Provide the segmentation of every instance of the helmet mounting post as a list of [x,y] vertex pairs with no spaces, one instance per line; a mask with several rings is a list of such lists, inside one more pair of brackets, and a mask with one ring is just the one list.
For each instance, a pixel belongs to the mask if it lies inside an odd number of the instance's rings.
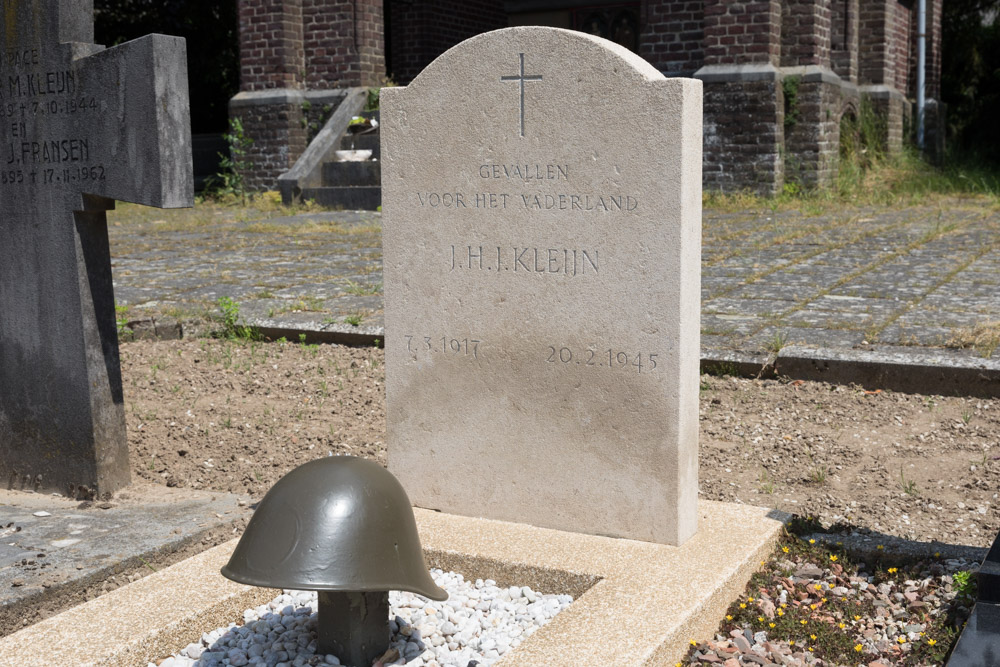
[[277,588],[318,591],[318,652],[336,654],[343,664],[367,667],[385,652],[389,645],[388,590],[410,591],[435,600],[446,600],[448,594],[436,585],[427,570],[410,501],[398,480],[378,463],[355,457],[339,456],[312,460],[290,471],[272,487],[258,505],[222,574],[239,583]]

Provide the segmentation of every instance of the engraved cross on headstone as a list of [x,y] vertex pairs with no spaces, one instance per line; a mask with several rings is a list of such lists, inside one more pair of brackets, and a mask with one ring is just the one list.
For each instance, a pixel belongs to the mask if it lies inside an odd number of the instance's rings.
[[108,495],[130,482],[106,214],[116,199],[160,207],[193,206],[192,166],[185,45],[181,38],[152,35],[108,49],[93,43],[93,0],[0,0],[3,22],[0,26],[0,240],[0,483],[6,488],[52,491],[79,496]]
[[525,137],[525,83],[532,81],[542,81],[542,75],[525,75],[524,53],[520,53],[520,71],[519,75],[515,75],[501,76],[500,81],[518,81],[520,88],[520,136]]

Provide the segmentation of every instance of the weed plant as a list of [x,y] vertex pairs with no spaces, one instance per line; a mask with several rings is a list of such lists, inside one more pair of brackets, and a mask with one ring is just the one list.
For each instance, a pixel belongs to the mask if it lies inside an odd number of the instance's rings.
[[239,305],[229,297],[222,297],[218,299],[217,304],[221,312],[221,329],[213,333],[214,337],[234,341],[258,341],[263,339],[259,330],[255,327],[239,324]]
[[953,153],[945,156],[940,166],[935,166],[923,158],[913,146],[906,146],[900,152],[888,152],[883,138],[887,132],[885,117],[866,102],[862,102],[856,115],[845,115],[840,128],[841,142],[837,173],[832,184],[825,188],[807,188],[789,179],[779,196],[765,197],[750,192],[724,193],[706,191],[703,196],[704,207],[726,211],[755,210],[798,210],[817,215],[834,210],[845,204],[860,206],[915,205],[930,203],[941,197],[968,196],[987,197],[994,206],[1000,206],[1000,168],[968,154]]

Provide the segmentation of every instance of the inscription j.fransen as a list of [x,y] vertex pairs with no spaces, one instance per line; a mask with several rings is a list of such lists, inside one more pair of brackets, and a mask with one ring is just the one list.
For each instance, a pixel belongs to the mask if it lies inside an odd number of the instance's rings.
[[521,194],[499,193],[476,193],[469,195],[462,193],[435,193],[417,192],[418,203],[421,207],[453,209],[506,209],[510,207],[517,207],[529,210],[555,210],[589,212],[632,213],[638,209],[639,203],[638,198],[630,195],[616,194],[597,195],[587,194]]
[[26,164],[41,164],[75,162],[88,162],[90,158],[90,147],[88,139],[78,138],[41,141],[25,141],[9,143],[8,159],[4,162],[9,165]]
[[500,273],[507,272],[518,274],[560,274],[568,276],[587,275],[595,275],[599,273],[599,250],[545,248],[464,246],[451,245],[449,252],[449,265],[451,271],[467,269]]

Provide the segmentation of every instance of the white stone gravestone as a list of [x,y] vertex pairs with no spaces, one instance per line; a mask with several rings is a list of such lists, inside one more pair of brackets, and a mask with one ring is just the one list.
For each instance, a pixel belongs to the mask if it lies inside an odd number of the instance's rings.
[[479,35],[456,46],[429,65],[408,87],[382,89],[383,222],[389,466],[417,506],[566,530],[680,545],[696,531],[702,131],[701,82],[666,78],[638,56],[607,40],[555,28],[517,27]]
[[93,0],[0,0],[0,126],[3,136],[0,146],[0,317],[0,484],[7,488],[55,491],[71,495],[108,495],[130,481],[106,216],[116,199],[163,207],[192,206],[193,194],[185,46],[184,39],[153,35],[108,49],[93,43]]

